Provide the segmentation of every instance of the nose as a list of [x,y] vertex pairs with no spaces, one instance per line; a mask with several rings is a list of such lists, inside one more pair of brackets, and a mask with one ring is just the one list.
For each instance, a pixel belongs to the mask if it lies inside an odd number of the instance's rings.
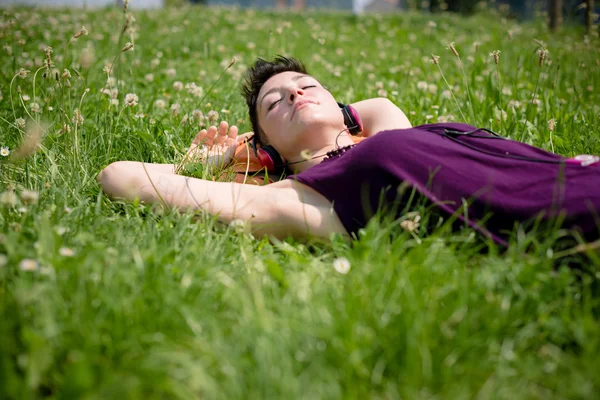
[[304,94],[304,90],[298,87],[291,87],[288,92],[287,99],[289,104],[293,104],[297,99],[298,96],[303,96]]

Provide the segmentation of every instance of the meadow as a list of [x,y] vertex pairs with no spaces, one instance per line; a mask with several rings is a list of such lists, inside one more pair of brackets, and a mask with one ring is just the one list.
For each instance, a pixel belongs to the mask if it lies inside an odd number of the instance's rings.
[[531,231],[516,227],[509,249],[500,248],[467,229],[452,233],[446,220],[430,231],[427,209],[416,209],[402,221],[373,220],[352,244],[334,236],[330,242],[277,240],[252,236],[238,226],[225,226],[208,217],[184,214],[136,203],[112,202],[101,193],[95,176],[112,161],[179,162],[200,127],[224,119],[250,130],[239,88],[244,71],[257,57],[296,56],[344,103],[377,96],[388,97],[403,109],[414,125],[439,121],[464,121],[564,155],[600,154],[600,42],[597,32],[587,37],[579,26],[566,26],[558,35],[549,35],[543,19],[520,24],[490,10],[473,17],[413,13],[357,16],[332,11],[293,13],[182,6],[153,11],[4,9],[0,18],[0,329],[0,398],[175,399],[203,398],[412,399],[592,399],[600,395],[600,259],[590,246],[561,247],[558,239],[568,234],[559,229]]

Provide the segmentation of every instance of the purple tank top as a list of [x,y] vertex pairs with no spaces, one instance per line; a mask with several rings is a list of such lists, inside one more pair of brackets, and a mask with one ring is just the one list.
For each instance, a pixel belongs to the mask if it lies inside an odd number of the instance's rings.
[[528,221],[538,217],[546,220],[560,216],[564,218],[562,227],[577,229],[589,240],[598,237],[600,218],[596,212],[600,207],[600,164],[569,159],[516,141],[498,138],[481,131],[475,134],[480,137],[455,135],[451,137],[441,134],[445,129],[457,132],[468,132],[477,129],[464,123],[427,124],[408,129],[384,131],[359,143],[341,154],[326,159],[302,173],[288,177],[312,188],[329,200],[348,233],[355,236],[360,228],[364,227],[382,204],[398,202],[398,187],[404,182],[435,204],[448,216],[456,213],[459,219],[501,244],[507,245],[507,240],[516,223]]

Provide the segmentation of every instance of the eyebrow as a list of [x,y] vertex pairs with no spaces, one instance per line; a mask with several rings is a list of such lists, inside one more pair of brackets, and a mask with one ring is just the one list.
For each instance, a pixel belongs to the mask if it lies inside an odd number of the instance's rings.
[[[275,87],[273,88],[272,88],[264,94],[259,102],[259,105],[262,105],[262,101],[263,102],[265,97],[270,94],[279,90],[281,88],[279,87]],[[301,75],[297,75],[291,78],[292,81],[297,81],[305,77],[310,77],[310,75],[304,74],[299,74]]]

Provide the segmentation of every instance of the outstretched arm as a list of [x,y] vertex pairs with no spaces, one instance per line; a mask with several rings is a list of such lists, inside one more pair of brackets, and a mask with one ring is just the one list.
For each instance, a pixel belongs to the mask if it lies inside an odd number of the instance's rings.
[[363,126],[363,131],[361,135],[367,137],[371,136],[381,131],[393,129],[402,129],[412,127],[411,123],[401,109],[387,98],[374,98],[361,101],[352,104],[360,116]]
[[181,210],[197,210],[207,212],[227,224],[237,219],[249,222],[253,233],[261,235],[271,235],[278,238],[293,237],[299,238],[309,236],[328,238],[332,232],[346,234],[345,230],[332,208],[331,203],[315,191],[302,184],[288,180],[265,186],[246,185],[227,182],[215,182],[162,172],[147,167],[144,163],[123,161],[111,164],[102,171],[98,178],[104,192],[112,198],[132,201],[136,199],[148,203],[159,203]]

